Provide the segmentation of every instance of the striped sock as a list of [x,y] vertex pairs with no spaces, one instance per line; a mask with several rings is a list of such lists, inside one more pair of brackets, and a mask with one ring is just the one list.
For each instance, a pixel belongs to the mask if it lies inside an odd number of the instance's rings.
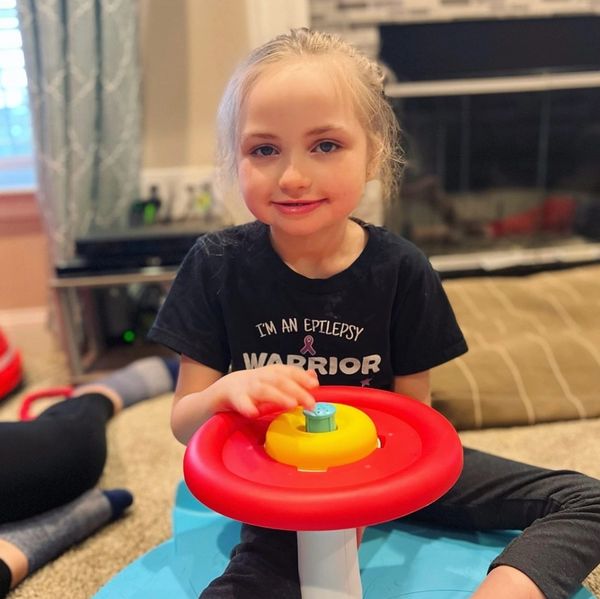
[[154,397],[174,390],[178,371],[178,358],[149,357],[137,360],[125,367],[113,372],[105,378],[90,384],[75,389],[74,395],[79,395],[90,392],[104,392],[108,395],[117,395],[120,399],[124,408],[146,399]]
[[32,573],[61,554],[70,547],[86,538],[106,524],[119,517],[134,499],[129,492],[121,489],[108,491],[93,489],[67,504],[24,520],[8,523],[0,526],[0,538],[18,548],[28,559],[28,574]]

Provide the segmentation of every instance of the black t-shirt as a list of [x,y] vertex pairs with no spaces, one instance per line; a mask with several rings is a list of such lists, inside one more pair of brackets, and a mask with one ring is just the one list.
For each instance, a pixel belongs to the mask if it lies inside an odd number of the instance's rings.
[[272,249],[267,226],[257,221],[200,237],[184,260],[148,337],[221,372],[284,363],[315,369],[322,385],[338,384],[392,389],[394,377],[424,371],[464,353],[467,347],[439,279],[425,256],[410,242],[379,227],[362,223],[368,234],[368,241],[360,256],[345,270],[327,279],[309,279],[291,270]]

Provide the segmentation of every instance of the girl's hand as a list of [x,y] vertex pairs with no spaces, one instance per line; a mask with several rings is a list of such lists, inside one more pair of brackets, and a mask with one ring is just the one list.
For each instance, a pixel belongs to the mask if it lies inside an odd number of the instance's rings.
[[235,411],[247,417],[256,417],[270,412],[288,410],[300,406],[307,409],[314,409],[315,401],[309,391],[319,386],[318,378],[315,371],[311,370],[306,371],[298,367],[283,365],[271,365],[249,370],[235,371],[225,376],[219,380],[220,392],[225,398],[221,408]]
[[197,429],[209,418],[217,412],[233,410],[247,417],[256,417],[268,412],[285,410],[300,406],[310,409],[314,409],[315,401],[309,391],[319,386],[317,375],[314,371],[305,371],[298,367],[285,365],[272,365],[251,370],[238,371],[227,374],[220,372],[183,355],[176,387],[171,414],[171,427],[175,436],[181,443],[186,444]]

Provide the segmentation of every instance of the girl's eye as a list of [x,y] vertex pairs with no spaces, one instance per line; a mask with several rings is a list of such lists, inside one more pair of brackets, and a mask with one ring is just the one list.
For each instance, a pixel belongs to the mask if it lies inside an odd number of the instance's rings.
[[275,148],[271,146],[260,146],[253,149],[249,154],[260,157],[266,157],[275,155],[277,152]]
[[317,144],[314,149],[317,153],[330,153],[336,150],[340,147],[337,143],[330,141],[322,141]]

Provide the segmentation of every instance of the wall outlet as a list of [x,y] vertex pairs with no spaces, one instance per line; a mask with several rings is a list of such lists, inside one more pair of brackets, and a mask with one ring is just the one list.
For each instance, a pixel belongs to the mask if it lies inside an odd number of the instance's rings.
[[203,218],[211,211],[213,216],[221,212],[212,192],[213,174],[213,167],[182,167],[146,169],[142,171],[140,181],[141,199],[148,199],[155,188],[162,203],[158,215],[158,222],[183,222],[189,220]]

